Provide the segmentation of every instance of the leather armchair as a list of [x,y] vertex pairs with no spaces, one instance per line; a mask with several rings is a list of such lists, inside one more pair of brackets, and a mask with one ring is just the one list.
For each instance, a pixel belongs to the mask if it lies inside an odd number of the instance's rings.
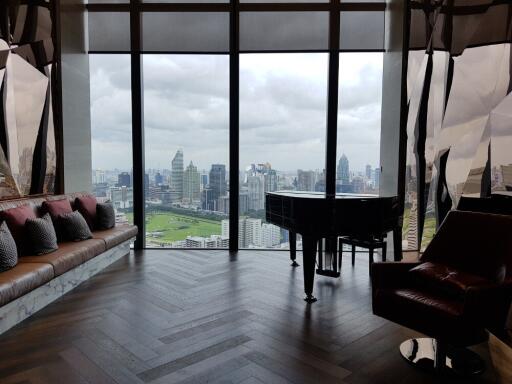
[[504,330],[508,311],[512,300],[512,216],[470,212],[451,211],[417,263],[374,263],[372,267],[372,296],[373,312],[377,315],[425,334],[433,339],[416,339],[402,343],[400,350],[406,359],[419,365],[443,370],[447,367],[464,374],[483,372],[483,364],[476,354],[463,348],[487,340],[486,330]]

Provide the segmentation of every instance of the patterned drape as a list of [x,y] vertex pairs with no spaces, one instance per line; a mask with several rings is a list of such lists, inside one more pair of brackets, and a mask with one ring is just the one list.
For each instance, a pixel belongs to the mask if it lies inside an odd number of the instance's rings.
[[493,193],[506,193],[512,191],[512,83],[511,79],[512,5],[510,1],[470,0],[416,0],[410,2],[410,32],[407,85],[408,98],[406,188],[403,241],[405,249],[422,249],[427,245],[436,229],[449,210],[455,208],[461,196],[485,197]]
[[43,193],[53,193],[56,173],[56,146],[53,113],[52,80],[54,65],[54,49],[52,37],[52,21],[49,0],[4,0],[0,6],[0,191],[0,199]]

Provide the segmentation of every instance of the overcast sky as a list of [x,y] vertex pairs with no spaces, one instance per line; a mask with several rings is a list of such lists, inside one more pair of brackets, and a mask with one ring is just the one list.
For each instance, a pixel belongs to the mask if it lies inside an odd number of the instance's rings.
[[[325,158],[325,138],[327,91],[327,54],[245,54],[240,57],[240,166],[242,170],[251,163],[271,162],[273,168],[283,171],[294,171],[298,169],[323,169]],[[229,92],[229,63],[227,55],[144,55],[144,104],[147,168],[170,168],[171,159],[178,148],[183,148],[185,163],[192,161],[201,169],[209,169],[212,163],[228,164]],[[338,140],[338,158],[345,152],[353,170],[363,170],[366,164],[378,166],[379,159],[382,53],[343,53],[340,62],[340,98]],[[93,169],[131,169],[131,116],[129,55],[90,55],[91,83]]]

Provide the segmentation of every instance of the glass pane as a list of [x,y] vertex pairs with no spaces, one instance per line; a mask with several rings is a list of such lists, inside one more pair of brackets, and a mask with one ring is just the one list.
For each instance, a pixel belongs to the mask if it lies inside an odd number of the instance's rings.
[[328,30],[329,16],[328,12],[240,12],[240,51],[273,51],[277,50],[281,51],[300,50],[326,50],[328,47]]
[[179,55],[145,54],[144,59],[144,103],[147,189],[146,194],[146,246],[151,247],[190,248],[228,248],[228,232],[224,232],[223,220],[227,220],[229,211],[228,181],[229,169],[229,57],[225,55]]
[[382,50],[384,47],[384,12],[367,12],[352,11],[348,12],[341,12],[340,19],[340,49],[345,51],[354,50]]
[[151,52],[160,51],[177,52],[229,52],[229,14],[218,12],[189,12],[159,13],[147,12],[143,14],[143,50]]
[[323,53],[268,53],[266,54],[244,54],[240,56],[240,202],[239,244],[240,248],[288,248],[288,233],[273,225],[265,223],[265,192],[280,190],[325,191],[325,176],[324,172],[325,154],[328,55]]
[[89,38],[89,51],[130,52],[130,17],[128,12],[88,12]]
[[383,54],[379,52],[353,53],[340,53],[339,90],[338,125],[338,135],[337,152],[338,160],[336,182],[338,192],[353,193],[378,193],[379,188],[380,162],[381,109],[382,95]]
[[130,68],[130,56],[123,54],[108,55],[104,54],[90,55],[91,128],[92,150],[92,180],[94,193],[99,200],[111,200],[116,210],[116,219],[118,223],[128,222],[133,223],[133,192],[131,180],[132,168],[132,138]]

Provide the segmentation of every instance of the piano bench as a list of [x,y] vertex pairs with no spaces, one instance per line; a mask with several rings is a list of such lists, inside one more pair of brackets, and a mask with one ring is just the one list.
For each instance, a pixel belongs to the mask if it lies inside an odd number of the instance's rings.
[[386,235],[381,236],[383,237],[375,238],[359,238],[348,236],[343,236],[339,238],[339,255],[341,259],[343,252],[343,244],[351,245],[352,259],[352,266],[356,265],[355,264],[355,247],[365,248],[369,250],[369,267],[371,272],[371,265],[374,261],[374,249],[382,249],[382,261],[386,261],[387,242],[385,241]]

